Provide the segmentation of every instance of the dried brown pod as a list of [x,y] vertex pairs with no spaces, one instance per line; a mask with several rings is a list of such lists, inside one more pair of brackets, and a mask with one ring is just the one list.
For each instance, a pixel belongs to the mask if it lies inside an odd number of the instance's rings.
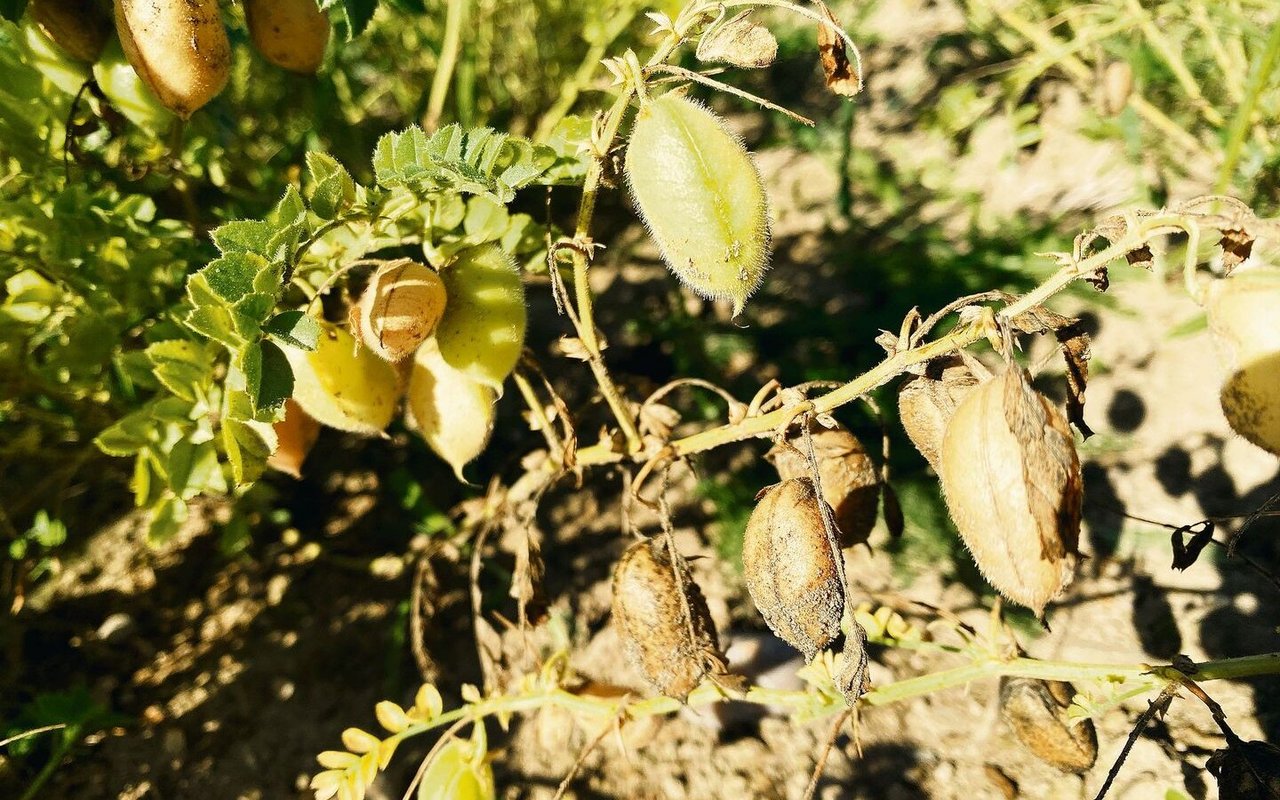
[[1070,721],[1066,713],[1075,692],[1070,683],[1018,677],[1008,677],[1001,680],[1000,692],[1001,713],[1021,743],[1039,759],[1063,771],[1081,773],[1091,768],[1097,758],[1097,742],[1095,729],[1091,720]]
[[425,340],[431,336],[443,315],[446,303],[446,290],[443,282],[434,270],[407,259],[400,259],[383,264],[372,276],[352,314],[358,322],[350,327],[357,332],[360,342],[386,361],[399,362],[411,356]]
[[761,68],[769,66],[776,58],[778,47],[777,40],[767,28],[750,20],[751,10],[747,9],[722,24],[712,27],[701,38],[696,49],[696,57],[701,61],[725,63],[744,68]]
[[823,525],[821,503],[811,478],[792,478],[763,490],[748,522],[744,538],[742,556],[747,587],[762,617],[775,633],[802,653],[808,662],[839,635],[844,603],[844,590],[836,560],[841,554],[833,552]]
[[641,672],[647,682],[660,693],[682,701],[706,678],[725,674],[725,662],[705,599],[689,573],[687,563],[681,558],[673,565],[665,540],[655,538],[635,543],[624,552],[614,571],[612,613],[628,658]]
[[849,707],[854,708],[860,698],[867,690],[869,684],[868,673],[868,654],[866,648],[867,637],[866,630],[855,619],[850,633],[846,638],[842,649],[840,666],[836,679],[837,685]]
[[318,437],[320,430],[320,423],[307,414],[295,400],[290,398],[285,401],[285,416],[283,420],[274,424],[273,428],[277,438],[277,445],[272,455],[268,458],[267,465],[296,478],[300,478],[302,465]]
[[1012,365],[1002,373],[973,389],[956,409],[944,434],[939,476],[951,517],[984,576],[1001,594],[1042,616],[1046,604],[1061,593],[1072,578],[1079,554],[1077,549],[1082,499],[1081,469],[1069,425],[1063,415],[1032,387],[1025,369]]
[[1280,748],[1263,741],[1243,741],[1234,737],[1229,740],[1227,748],[1216,751],[1206,764],[1207,769],[1217,779],[1220,800],[1273,800],[1280,797]]
[[911,441],[934,469],[938,470],[943,436],[948,422],[959,404],[978,381],[959,356],[950,356],[930,361],[921,375],[913,375],[903,382],[898,393],[899,417]]
[[28,8],[32,19],[45,35],[72,58],[90,64],[97,61],[112,33],[112,19],[105,6],[82,0],[32,0]]
[[[819,469],[823,498],[834,511],[840,546],[846,548],[866,541],[876,523],[881,482],[878,469],[858,438],[842,427],[832,429],[810,422],[812,442]],[[789,438],[790,445],[775,445],[766,455],[783,480],[812,476],[803,435],[797,434]]]

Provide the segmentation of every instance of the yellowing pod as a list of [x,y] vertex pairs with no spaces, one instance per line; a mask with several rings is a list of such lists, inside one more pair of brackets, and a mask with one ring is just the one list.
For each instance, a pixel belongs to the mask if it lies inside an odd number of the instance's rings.
[[366,348],[358,347],[353,337],[341,328],[325,323],[315,351],[309,352],[290,347],[283,348],[294,373],[293,398],[304,412],[322,424],[342,430],[369,436],[377,435],[388,426],[394,416],[400,395],[400,383],[395,369]]
[[303,74],[315,73],[321,64],[330,35],[330,25],[327,17],[319,8],[316,0],[245,0],[244,8],[248,30],[253,44],[266,60],[279,67]]
[[765,190],[760,174],[740,140],[710,110],[674,91],[642,102],[629,140],[625,164],[626,175],[636,203],[667,264],[682,282],[704,297],[730,299],[735,316],[762,281],[768,263],[770,238]]
[[1208,289],[1206,305],[1210,326],[1216,341],[1229,361],[1229,371],[1220,390],[1221,406],[1231,427],[1245,439],[1272,453],[1280,455],[1280,270],[1266,265],[1236,269],[1231,276],[1214,282]]
[[459,480],[465,482],[462,472],[464,466],[478,456],[486,447],[494,425],[496,394],[490,386],[451,366],[443,357],[435,340],[431,338],[421,346],[415,355],[410,375],[406,408],[409,425],[419,432],[430,447],[452,467]]
[[120,40],[129,62],[164,105],[184,119],[221,92],[229,79],[231,59],[230,45],[217,0],[115,0],[115,18]]

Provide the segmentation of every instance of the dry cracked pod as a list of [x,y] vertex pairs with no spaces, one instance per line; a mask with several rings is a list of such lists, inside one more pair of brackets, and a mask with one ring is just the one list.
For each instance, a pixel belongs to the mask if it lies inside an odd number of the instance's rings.
[[898,392],[899,414],[903,426],[912,442],[933,468],[938,472],[942,442],[947,423],[960,403],[978,382],[959,356],[949,356],[928,362],[923,375],[913,375],[903,382]]
[[1075,693],[1071,683],[1019,677],[1007,677],[1001,680],[1000,691],[1001,713],[1021,743],[1039,759],[1063,771],[1083,773],[1092,767],[1097,758],[1097,742],[1095,729],[1091,720],[1085,719],[1075,722],[1068,719],[1066,712]]
[[406,258],[383,264],[372,276],[357,305],[352,307],[352,330],[360,341],[385,361],[398,362],[410,357],[435,330],[445,310],[446,294],[444,283],[434,270]]
[[[818,465],[823,497],[834,510],[840,546],[846,548],[867,541],[876,521],[881,482],[877,467],[858,438],[842,427],[831,429],[811,423],[811,436]],[[765,456],[775,467],[783,480],[812,476],[802,436],[796,435],[790,439],[791,446],[777,445]]]
[[1079,555],[1077,550],[1082,498],[1081,470],[1072,435],[1064,415],[1032,388],[1027,371],[1013,364],[1002,373],[972,390],[958,406],[944,434],[939,476],[951,517],[984,576],[1001,594],[1043,616],[1045,605],[1070,584]]
[[844,591],[836,559],[842,555],[833,552],[824,528],[819,498],[810,478],[794,478],[764,489],[749,519],[744,537],[742,555],[747,587],[760,614],[775,633],[802,653],[809,662],[839,635],[844,605]]
[[693,581],[683,557],[673,566],[664,538],[638,541],[624,552],[614,571],[612,613],[629,661],[638,668],[648,683],[661,694],[683,701],[706,678],[725,674],[725,659],[720,651],[716,630],[703,595]]

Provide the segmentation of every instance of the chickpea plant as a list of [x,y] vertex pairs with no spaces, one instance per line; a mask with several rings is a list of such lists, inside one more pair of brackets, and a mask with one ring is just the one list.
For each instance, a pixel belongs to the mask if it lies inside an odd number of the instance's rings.
[[[949,511],[977,566],[1000,595],[1043,618],[1076,572],[1083,488],[1075,431],[1087,435],[1081,414],[1087,370],[1087,336],[1044,303],[1078,280],[1104,291],[1112,264],[1143,265],[1153,242],[1172,234],[1187,236],[1185,275],[1231,365],[1220,394],[1227,418],[1244,439],[1280,455],[1280,272],[1244,262],[1254,239],[1280,230],[1229,197],[1208,197],[1106,220],[1056,259],[1059,269],[1025,296],[989,292],[957,300],[925,319],[915,310],[877,342],[887,354],[873,369],[834,386],[764,387],[747,403],[695,377],[681,381],[713,389],[729,403],[724,423],[675,439],[659,393],[639,403],[625,395],[608,371],[588,276],[601,243],[592,237],[594,211],[621,146],[625,185],[669,269],[688,289],[741,311],[769,275],[769,204],[762,178],[743,142],[696,94],[706,89],[744,98],[804,122],[799,114],[719,79],[721,68],[693,71],[674,63],[687,48],[704,63],[759,70],[771,65],[778,43],[752,12],[772,8],[809,21],[830,90],[853,98],[863,82],[859,50],[828,9],[780,0],[691,0],[675,17],[651,12],[658,44],[645,61],[632,50],[603,62],[613,77],[613,103],[589,121],[566,117],[543,143],[487,128],[412,128],[383,136],[372,155],[373,183],[365,185],[325,152],[308,153],[302,188],[290,186],[269,214],[222,224],[210,233],[220,255],[190,277],[166,337],[147,343],[143,356],[162,391],[97,437],[103,452],[134,458],[133,489],[158,538],[176,529],[194,496],[239,491],[272,467],[297,475],[320,426],[376,437],[401,417],[461,479],[491,438],[497,403],[511,379],[547,441],[515,484],[490,488],[490,501],[509,508],[532,502],[560,479],[606,464],[633,470],[632,494],[643,502],[655,475],[664,534],[632,543],[614,568],[612,613],[627,654],[657,697],[603,696],[581,691],[566,651],[548,655],[541,668],[506,687],[464,687],[461,705],[448,710],[437,688],[424,684],[409,709],[385,700],[373,709],[380,733],[349,727],[310,783],[318,799],[360,800],[408,737],[439,734],[414,782],[419,798],[495,798],[486,724],[553,705],[594,723],[623,727],[645,717],[734,699],[786,708],[798,720],[835,717],[982,679],[1000,678],[1003,715],[1030,752],[1065,771],[1089,770],[1099,749],[1091,718],[1129,697],[1158,692],[1157,706],[1184,689],[1209,704],[1230,745],[1217,756],[1223,797],[1250,797],[1240,782],[1274,755],[1265,744],[1240,742],[1199,682],[1280,673],[1280,654],[1171,665],[1084,664],[1027,658],[997,613],[983,632],[935,609],[855,606],[856,577],[846,574],[843,549],[864,541],[882,513],[888,526],[902,524],[892,488],[861,442],[829,414],[904,375],[896,399],[909,437],[938,473]],[[33,58],[77,86],[92,70],[103,93],[137,124],[159,130],[198,111],[229,79],[230,47],[216,1],[115,0],[115,38],[58,0],[35,0],[23,28]],[[804,691],[752,687],[731,673],[701,591],[675,544],[664,492],[670,467],[698,453],[758,438],[771,439],[780,482],[761,489],[742,544],[746,586],[766,625],[805,656]],[[543,269],[574,335],[565,348],[585,364],[613,418],[598,442],[579,447],[568,418],[548,419],[545,400],[522,366],[527,325],[525,273]],[[288,71],[315,72],[331,44],[327,9],[357,29],[360,4],[245,1],[250,39],[269,62]],[[1066,412],[1034,389],[1012,343],[1018,335],[1050,335],[1060,342],[1070,378]],[[878,686],[869,681],[867,643],[954,653],[959,666]],[[519,191],[552,185],[580,191],[577,217],[564,237],[507,208]],[[1200,284],[1206,236],[1220,237],[1227,276]],[[994,374],[968,352],[984,341],[1001,357]],[[927,633],[907,616],[938,616]],[[957,317],[949,334],[934,336],[938,323]]]

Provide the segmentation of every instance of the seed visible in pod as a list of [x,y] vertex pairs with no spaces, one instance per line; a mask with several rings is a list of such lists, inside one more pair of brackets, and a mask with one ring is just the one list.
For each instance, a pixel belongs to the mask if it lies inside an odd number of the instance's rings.
[[[881,482],[878,469],[858,438],[843,427],[827,428],[815,422],[811,424],[811,436],[819,470],[823,498],[834,510],[840,547],[847,548],[866,541],[876,523]],[[803,435],[798,433],[789,437],[790,447],[776,444],[766,455],[783,480],[812,476]]]
[[1062,413],[1032,388],[1025,370],[1013,364],[1001,374],[971,390],[955,410],[944,435],[939,476],[950,514],[961,536],[987,580],[1006,597],[1030,608],[1042,618],[1045,605],[1070,583],[1077,562],[1082,493],[1081,470],[1072,434]]
[[844,592],[836,560],[841,554],[833,553],[823,525],[821,504],[811,478],[793,478],[763,490],[747,524],[742,553],[746,584],[757,608],[774,633],[800,651],[808,662],[839,635],[844,605]]
[[284,69],[303,74],[314,74],[322,62],[330,35],[330,26],[327,16],[320,10],[316,0],[245,0],[244,9],[250,37],[254,45],[267,61]]
[[1230,371],[1221,388],[1220,399],[1224,414],[1232,428],[1248,441],[1276,455],[1280,455],[1280,269],[1262,266],[1236,268],[1230,277],[1214,282],[1209,288],[1206,305],[1211,330],[1219,347],[1228,360]]
[[959,356],[950,356],[933,360],[927,364],[923,374],[911,376],[902,383],[898,393],[899,417],[910,439],[936,472],[939,468],[939,458],[946,426],[961,401],[978,382]]
[[95,62],[101,54],[111,34],[111,19],[104,7],[95,2],[86,2],[82,0],[32,0],[27,10],[43,34],[72,58],[88,64]]
[[674,91],[641,103],[626,152],[625,169],[633,197],[669,268],[681,281],[703,297],[730,299],[735,317],[761,283],[768,263],[770,238],[766,195],[761,175],[740,140],[726,128],[722,120],[705,107]]
[[665,539],[655,538],[635,543],[624,552],[614,571],[612,613],[628,658],[653,688],[662,694],[682,701],[706,678],[725,674],[725,660],[719,649],[718,637],[704,597],[690,575],[687,564],[681,557],[673,567]]
[[410,356],[435,330],[445,310],[446,294],[444,283],[434,270],[406,258],[383,264],[373,275],[353,310],[354,322],[351,330],[359,331],[358,340],[386,361],[399,362]]
[[1001,680],[1000,691],[1001,712],[1020,742],[1041,760],[1063,771],[1083,773],[1092,767],[1097,757],[1097,742],[1095,729],[1091,720],[1071,721],[1066,714],[1075,692],[1070,683],[1018,677],[1007,677]]
[[115,18],[120,40],[129,62],[163,104],[184,119],[220,93],[229,79],[231,59],[230,45],[217,0],[115,0]]

